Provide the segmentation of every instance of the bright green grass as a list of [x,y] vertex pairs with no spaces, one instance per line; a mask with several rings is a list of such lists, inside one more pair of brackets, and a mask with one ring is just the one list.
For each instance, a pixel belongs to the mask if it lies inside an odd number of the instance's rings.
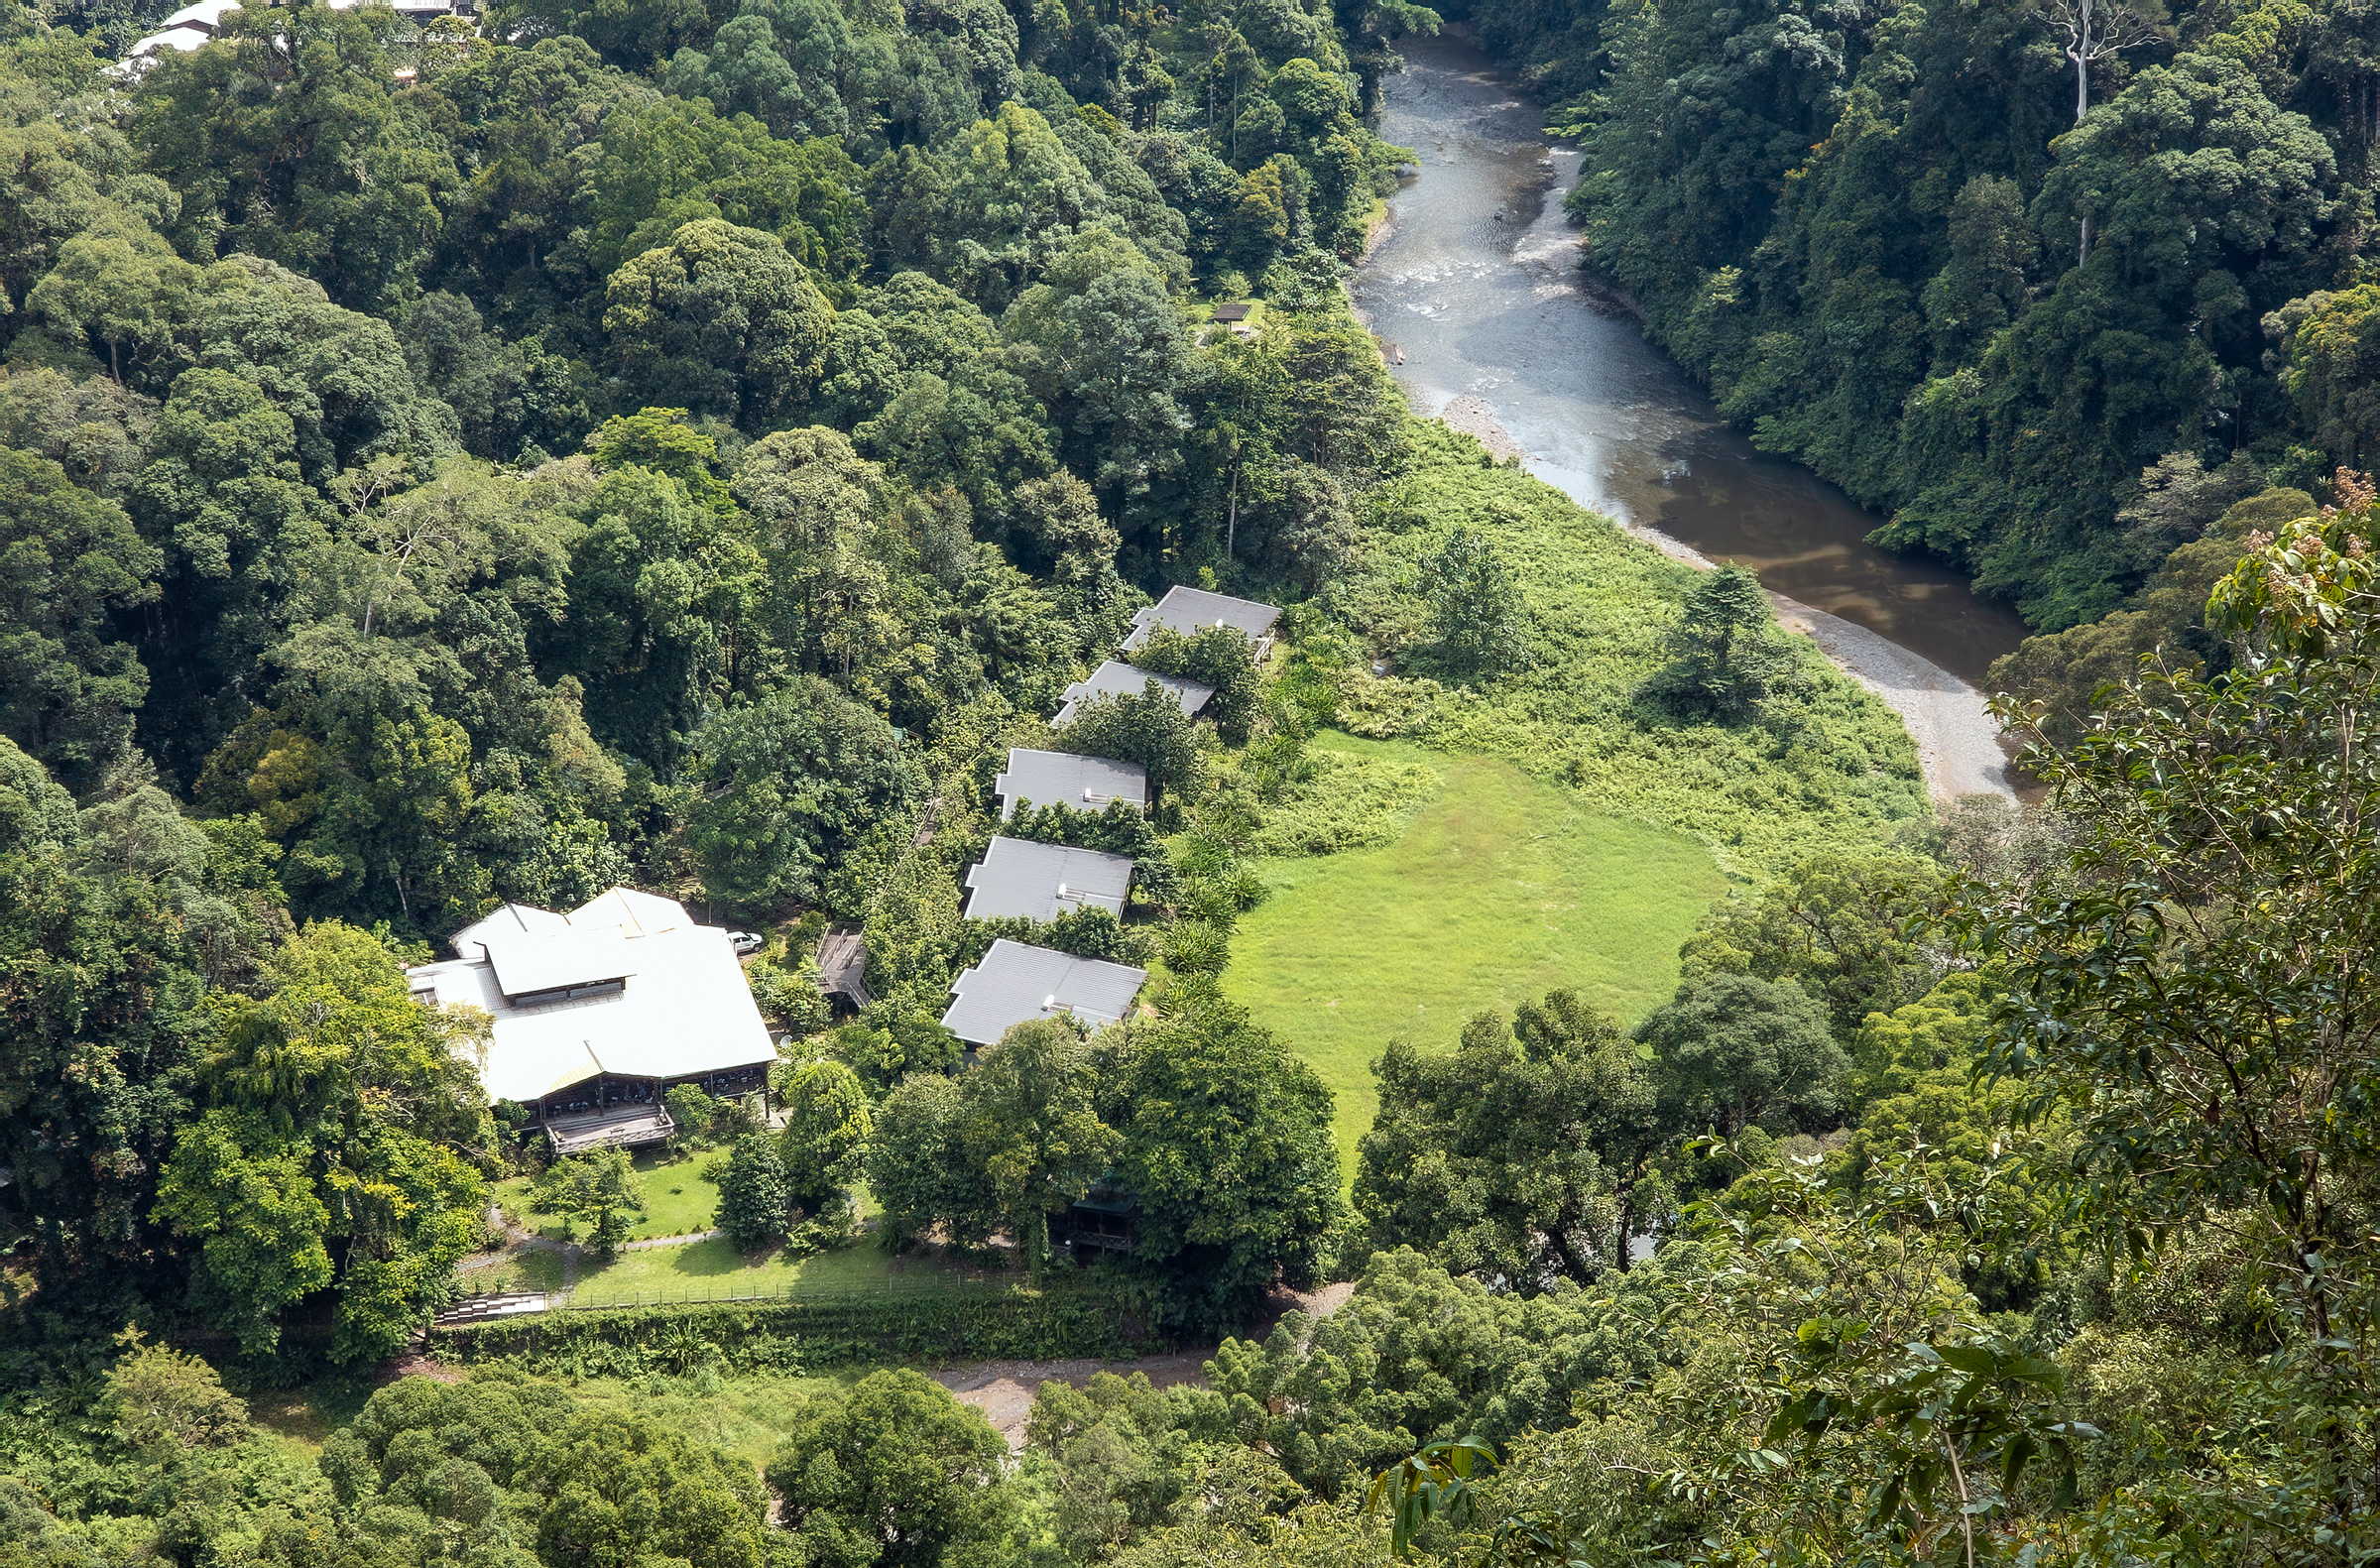
[[955,1282],[957,1275],[933,1263],[913,1256],[895,1256],[867,1239],[852,1247],[790,1263],[774,1252],[755,1261],[737,1253],[723,1237],[698,1243],[622,1253],[609,1266],[582,1259],[575,1307],[653,1299],[734,1295],[778,1290],[790,1285],[827,1295],[867,1290],[907,1291]]
[[1332,734],[1315,744],[1368,757],[1427,762],[1445,784],[1392,844],[1323,857],[1265,861],[1260,869],[1272,895],[1240,922],[1223,979],[1227,994],[1286,1039],[1334,1091],[1341,1165],[1352,1181],[1356,1143],[1371,1122],[1377,1100],[1368,1064],[1393,1035],[1435,1048],[1450,1047],[1467,1018],[1486,1009],[1505,1013],[1556,988],[1575,989],[1594,1005],[1632,1023],[1674,989],[1679,945],[1726,884],[1707,851],[1683,835],[1587,811],[1577,793],[1531,780],[1505,761],[1452,756]]
[[[645,1219],[627,1234],[630,1240],[692,1234],[711,1229],[719,1198],[717,1186],[699,1175],[700,1166],[720,1155],[720,1150],[701,1150],[673,1159],[654,1148],[635,1153],[634,1161],[644,1187],[648,1207]],[[531,1178],[517,1177],[497,1184],[497,1202],[537,1234],[556,1240],[564,1239],[560,1218],[526,1209]]]

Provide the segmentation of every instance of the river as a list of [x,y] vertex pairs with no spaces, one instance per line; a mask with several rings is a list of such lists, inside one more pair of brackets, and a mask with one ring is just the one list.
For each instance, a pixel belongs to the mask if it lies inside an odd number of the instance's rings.
[[1407,70],[1386,82],[1382,136],[1418,152],[1421,167],[1392,200],[1387,225],[1350,286],[1415,409],[1523,455],[1531,472],[1684,559],[1739,561],[1757,571],[1788,625],[1812,635],[1836,662],[1890,702],[1911,726],[1936,796],[2009,792],[2001,747],[1976,687],[1991,660],[2015,647],[2026,631],[2011,609],[1976,597],[1963,576],[1937,563],[1893,555],[1864,542],[1881,520],[1797,464],[1759,451],[1719,417],[1705,393],[1625,316],[1598,306],[1577,267],[1577,240],[1558,199],[1576,181],[1580,155],[1542,134],[1542,110],[1489,56],[1453,34],[1404,42]]

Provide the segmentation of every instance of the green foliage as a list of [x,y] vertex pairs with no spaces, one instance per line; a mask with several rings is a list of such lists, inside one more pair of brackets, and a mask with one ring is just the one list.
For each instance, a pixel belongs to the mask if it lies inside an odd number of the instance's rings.
[[1421,563],[1420,573],[1437,636],[1437,655],[1446,667],[1459,678],[1488,676],[1527,665],[1530,658],[1518,600],[1509,572],[1488,538],[1458,527],[1439,549]]
[[787,1232],[795,1200],[781,1140],[765,1133],[748,1133],[734,1143],[719,1180],[720,1201],[715,1223],[739,1252],[751,1253],[780,1242]]
[[1127,1357],[1152,1347],[1145,1327],[1109,1281],[1052,1276],[1029,1289],[990,1286],[916,1292],[862,1290],[769,1303],[667,1308],[583,1308],[544,1324],[516,1323],[431,1331],[440,1357],[458,1362],[500,1362],[543,1375],[634,1377],[680,1371],[677,1347],[691,1335],[693,1353],[727,1368],[763,1372],[849,1366],[883,1366],[887,1361]]
[[1297,771],[1302,775],[1281,800],[1268,806],[1250,848],[1259,856],[1326,855],[1392,842],[1417,810],[1442,793],[1445,778],[1424,764],[1381,758],[1360,757],[1341,751],[1316,749],[1305,754]]
[[690,812],[689,838],[702,864],[707,893],[729,906],[764,908],[817,897],[822,871],[846,852],[868,825],[913,800],[922,784],[914,766],[901,756],[890,725],[819,676],[801,678],[760,702],[715,715],[693,738],[697,774],[706,785],[704,799]]
[[109,635],[108,616],[151,599],[163,553],[143,541],[115,502],[78,490],[55,461],[0,446],[0,483],[12,501],[0,530],[0,592],[5,594],[0,636],[0,732],[72,782],[86,784],[130,740],[133,713],[145,695],[146,673],[128,645]]
[[1523,472],[1482,466],[1477,443],[1437,426],[1406,426],[1407,471],[1380,489],[1375,503],[1396,526],[1325,594],[1325,602],[1362,643],[1392,657],[1428,650],[1433,636],[1427,606],[1414,590],[1420,565],[1461,526],[1491,540],[1526,606],[1534,663],[1489,686],[1454,692],[1433,679],[1345,668],[1337,674],[1336,723],[1360,737],[1411,739],[1440,754],[1495,756],[1596,805],[1697,837],[1728,870],[1755,877],[1829,849],[1864,852],[1896,824],[1925,812],[1914,749],[1890,712],[1832,669],[1812,646],[1794,639],[1795,680],[1771,696],[1757,724],[1733,727],[1647,713],[1638,693],[1667,661],[1664,621],[1650,607],[1678,604],[1704,576],[1667,560]]
[[1131,1266],[1149,1285],[1159,1328],[1202,1336],[1241,1324],[1274,1278],[1301,1288],[1317,1279],[1324,1238],[1342,1215],[1330,1096],[1310,1067],[1292,1056],[1277,1037],[1226,1004],[1212,1001],[1126,1030],[1114,1048],[1125,1058],[1113,1098],[1121,1137],[1113,1178],[1137,1204]]
[[644,1213],[646,1205],[641,1181],[626,1150],[609,1146],[554,1161],[538,1176],[531,1191],[531,1203],[536,1210],[562,1217],[566,1223],[580,1219],[589,1223],[592,1240],[601,1256],[609,1257],[627,1231],[628,1217]]
[[[474,1048],[486,1025],[423,1010],[411,999],[394,954],[371,934],[323,922],[311,926],[272,957],[268,999],[223,998],[214,1048],[197,1072],[201,1115],[180,1130],[158,1179],[155,1218],[196,1242],[191,1301],[252,1355],[270,1351],[279,1340],[281,1309],[325,1284],[338,1291],[336,1360],[373,1360],[394,1353],[419,1322],[451,1296],[451,1265],[479,1243],[487,1189],[456,1147],[487,1148],[494,1141],[475,1071],[458,1051]],[[334,1267],[328,1244],[336,1240],[343,1255]]]
[[1150,680],[1141,692],[1099,697],[1081,704],[1057,743],[1070,751],[1137,764],[1146,770],[1151,813],[1161,813],[1169,795],[1194,793],[1205,776],[1205,762],[1197,743],[1194,726],[1174,696]]
[[390,97],[390,60],[371,20],[321,5],[300,5],[275,27],[245,17],[222,30],[223,49],[178,55],[144,79],[135,102],[133,133],[155,172],[182,196],[175,238],[199,255],[246,253],[312,272],[350,305],[373,307],[394,299],[438,232],[438,204],[460,181],[451,158],[421,122],[418,107]]
[[520,1541],[536,1542],[536,1561],[557,1564],[596,1561],[598,1548],[716,1565],[758,1565],[764,1558],[765,1496],[752,1466],[648,1416],[583,1409],[560,1387],[502,1370],[481,1370],[457,1385],[412,1377],[377,1391],[356,1418],[326,1443],[321,1465],[338,1495],[338,1516],[329,1535],[336,1562],[365,1561],[364,1552],[402,1540],[432,1561],[466,1562],[493,1552],[523,1553]]
[[965,1048],[955,1035],[941,1025],[938,1013],[909,1009],[895,1001],[879,1002],[859,1019],[837,1027],[828,1038],[828,1048],[835,1059],[856,1073],[874,1096],[882,1097],[911,1073],[942,1074],[956,1068]]
[[607,283],[604,319],[621,375],[644,403],[728,415],[743,422],[768,422],[805,402],[820,376],[833,309],[775,236],[713,219],[686,224],[665,243],[625,263]]
[[1213,722],[1220,738],[1231,746],[1246,746],[1257,716],[1259,685],[1249,639],[1234,627],[1218,626],[1201,629],[1187,639],[1165,627],[1154,628],[1145,643],[1132,656],[1136,667],[1169,676],[1186,677],[1213,688],[1214,694],[1199,716]]
[[1674,1138],[1673,1109],[1662,1104],[1653,1069],[1617,1025],[1565,991],[1522,1007],[1511,1024],[1485,1012],[1471,1021],[1452,1054],[1425,1056],[1404,1039],[1392,1040],[1374,1064],[1380,1107],[1360,1145],[1354,1198],[1373,1249],[1416,1248],[1456,1274],[1530,1294],[1564,1281],[1584,1287],[1630,1266],[1629,1240],[1664,1218],[1667,1206],[1651,1163]]
[[1765,980],[1793,980],[1806,995],[1824,1000],[1837,1039],[1847,1042],[1870,1014],[1889,1011],[1922,996],[1938,978],[1941,959],[1926,944],[1917,926],[1939,903],[1942,873],[1936,865],[1912,856],[1892,855],[1852,860],[1824,857],[1805,861],[1751,899],[1715,906],[1680,952],[1682,972],[1689,981],[1713,974],[1746,974]]
[[200,1011],[203,965],[175,909],[173,883],[139,858],[82,870],[83,831],[71,797],[14,743],[0,736],[0,953],[14,979],[0,1000],[12,1048],[0,1062],[0,1137],[5,1137],[16,1196],[0,1214],[11,1247],[38,1249],[32,1261],[42,1283],[64,1286],[77,1268],[104,1269],[131,1262],[164,1239],[152,1221],[148,1174],[168,1157],[177,1128],[192,1116],[182,1086],[206,1029]]
[[248,1407],[225,1388],[216,1371],[200,1359],[147,1341],[136,1328],[118,1337],[124,1353],[107,1375],[103,1404],[110,1417],[111,1435],[135,1450],[154,1452],[218,1446],[240,1440],[250,1432]]
[[1195,1447],[1177,1422],[1174,1403],[1140,1372],[1125,1377],[1102,1371],[1081,1390],[1053,1381],[1040,1386],[1026,1431],[1028,1475],[1047,1478],[1052,1496],[1052,1523],[1069,1560],[1092,1561],[1146,1533],[1187,1516],[1212,1448]]
[[[1588,173],[1570,198],[1596,264],[1639,302],[1654,335],[1711,384],[1722,411],[1767,449],[1796,456],[1892,519],[1881,539],[1954,558],[2051,632],[2113,610],[2148,568],[2118,522],[2144,468],[2172,453],[2216,464],[2245,450],[2267,465],[2318,430],[2351,441],[2317,363],[2353,364],[2354,310],[2324,250],[2363,198],[2340,176],[2359,156],[2361,131],[2325,97],[2335,67],[2284,41],[2299,36],[2271,10],[2182,20],[2178,38],[2099,16],[2080,116],[2075,74],[2039,68],[2064,44],[2031,13],[1947,11],[1821,21],[1701,4],[1655,13],[1592,3],[1533,8],[1496,0],[1478,8],[1488,37],[1527,55],[1586,139]],[[2267,381],[2259,316],[2284,343],[2313,312],[2331,313],[2309,337],[2289,394]],[[1697,82],[1691,107],[1673,98],[1683,80]]]
[[2185,518],[2159,536],[2184,538],[2145,583],[2132,608],[2113,611],[2096,621],[2036,637],[1994,663],[1987,676],[1991,688],[2040,707],[2037,720],[2045,737],[2061,745],[2072,744],[2086,729],[2102,688],[2119,685],[2138,671],[2140,659],[2153,653],[2174,663],[2199,663],[2209,677],[2227,666],[2231,651],[2207,628],[2207,599],[2215,584],[2234,568],[2252,532],[2272,532],[2318,511],[2312,497],[2298,489],[2273,489],[2237,502],[2212,519]]
[[965,1179],[974,1184],[973,1213],[944,1216],[954,1238],[981,1241],[983,1220],[995,1220],[1014,1237],[1026,1268],[1036,1270],[1049,1256],[1048,1217],[1086,1194],[1113,1163],[1122,1146],[1118,1134],[1099,1120],[1093,1105],[1095,1063],[1072,1020],[1057,1017],[1013,1025],[1000,1042],[979,1052],[975,1065],[960,1077],[956,1118],[949,1128],[950,1146]]
[[782,1159],[790,1198],[797,1206],[813,1210],[847,1188],[858,1178],[862,1158],[873,1135],[873,1116],[865,1087],[851,1068],[838,1061],[820,1061],[805,1066],[790,1076],[781,1093],[789,1112],[781,1134]]
[[680,1150],[705,1144],[710,1140],[720,1111],[720,1104],[696,1083],[672,1084],[662,1095],[663,1105],[672,1123],[671,1141]]
[[1824,1007],[1790,978],[1770,982],[1749,974],[1719,974],[1683,982],[1672,1002],[1654,1011],[1636,1029],[1634,1038],[1652,1051],[1663,1103],[1684,1123],[1713,1126],[1728,1137],[1754,1126],[1777,1123],[1806,1130],[1825,1130],[1835,1124],[1841,1112],[1851,1060],[1834,1035]]
[[1648,1306],[1655,1268],[1631,1273],[1631,1290],[1610,1302],[1591,1303],[1574,1291],[1560,1290],[1530,1299],[1492,1295],[1477,1281],[1454,1278],[1415,1253],[1403,1250],[1374,1255],[1348,1302],[1326,1318],[1289,1313],[1263,1345],[1227,1339],[1215,1355],[1210,1388],[1183,1395],[1189,1427],[1265,1446],[1298,1483],[1321,1498],[1358,1498],[1374,1472],[1431,1440],[1468,1433],[1497,1444],[1530,1427],[1557,1429],[1570,1423],[1573,1397],[1605,1379],[1623,1380],[1651,1372],[1653,1350],[1632,1313]]
[[948,1391],[910,1369],[873,1373],[843,1394],[822,1396],[805,1407],[767,1469],[769,1485],[781,1498],[785,1523],[810,1560],[851,1568],[920,1568],[989,1558],[998,1551],[1016,1507],[1003,1469],[1007,1446],[978,1412],[959,1404]]
[[1685,714],[1729,724],[1741,723],[1755,715],[1780,679],[1785,678],[1793,665],[1758,579],[1746,568],[1728,563],[1707,574],[1686,594],[1668,644],[1671,661],[1647,686],[1652,696]]
[[966,920],[961,927],[951,959],[954,971],[977,964],[997,939],[1007,939],[1106,961],[1142,966],[1157,952],[1158,942],[1146,926],[1128,926],[1105,908],[1093,905],[1070,910],[1044,922],[1020,916]]
[[798,969],[790,969],[765,956],[744,966],[744,973],[757,1005],[774,1028],[801,1039],[824,1029],[832,1020],[832,1005],[819,989],[814,961],[805,960]]
[[[2002,910],[1978,907],[1971,930],[2008,968],[2009,995],[1985,1054],[1991,1069],[2025,1075],[2029,1111],[2064,1105],[2076,1130],[2067,1169],[2098,1221],[2147,1251],[2215,1210],[2238,1206],[2237,1259],[2288,1294],[2299,1335],[2287,1359],[2294,1373],[2321,1381],[2335,1409],[2369,1402],[2367,1208],[2372,1166],[2339,1097],[2357,1095],[2370,1070],[2339,1026],[2360,1010],[2352,956],[2362,944],[2364,833],[2354,809],[2368,766],[2347,742],[2371,678],[2373,604],[2366,499],[2351,510],[2289,526],[2217,590],[2216,604],[2246,638],[2237,668],[2211,681],[2150,670],[2112,699],[2107,721],[2069,751],[2040,751],[2034,765],[2059,784],[2082,829],[2069,876]],[[2302,1449],[2284,1463],[2309,1465],[2306,1516],[2352,1539],[2370,1512],[2358,1479]],[[2208,743],[2248,733],[2254,745]],[[2155,787],[2162,771],[2180,786]]]
[[840,10],[819,0],[786,0],[775,3],[746,3],[712,36],[707,54],[690,47],[679,49],[669,61],[666,80],[672,92],[708,98],[724,117],[752,113],[778,138],[842,138],[849,126],[840,80],[849,69],[854,40]]

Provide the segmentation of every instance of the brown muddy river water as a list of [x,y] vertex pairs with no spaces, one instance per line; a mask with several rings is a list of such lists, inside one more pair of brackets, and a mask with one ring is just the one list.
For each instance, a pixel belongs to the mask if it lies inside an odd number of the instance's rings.
[[1467,39],[1406,40],[1407,71],[1387,81],[1383,137],[1418,152],[1422,168],[1392,200],[1390,228],[1349,283],[1357,305],[1389,350],[1394,372],[1421,414],[1487,412],[1526,454],[1530,469],[1586,506],[1718,558],[1750,565],[1771,590],[1860,625],[1971,683],[2026,634],[2013,610],[1973,595],[1963,575],[1938,563],[1894,555],[1864,543],[1881,520],[1795,463],[1762,453],[1722,421],[1698,385],[1643,337],[1633,319],[1595,309],[1576,270],[1576,237],[1559,206],[1579,172],[1579,155],[1542,134],[1543,112],[1490,58]]

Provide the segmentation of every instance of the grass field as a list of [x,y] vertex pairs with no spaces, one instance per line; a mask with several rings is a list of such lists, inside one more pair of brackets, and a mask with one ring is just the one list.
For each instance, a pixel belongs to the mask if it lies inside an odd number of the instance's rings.
[[620,1254],[609,1266],[582,1260],[574,1305],[584,1306],[661,1296],[778,1290],[792,1284],[821,1293],[927,1288],[954,1280],[954,1273],[928,1259],[891,1254],[869,1237],[853,1247],[790,1262],[774,1252],[749,1261],[722,1238],[681,1246]]
[[[717,1186],[699,1175],[700,1166],[722,1153],[719,1149],[701,1150],[679,1158],[667,1158],[658,1148],[636,1151],[633,1159],[644,1186],[648,1208],[645,1218],[626,1235],[629,1240],[692,1234],[710,1229],[719,1199]],[[518,1177],[497,1184],[496,1201],[532,1230],[555,1240],[565,1239],[560,1219],[526,1208],[532,1178]]]
[[1336,1139],[1351,1181],[1356,1142],[1370,1125],[1376,1102],[1368,1063],[1399,1033],[1431,1047],[1450,1047],[1466,1019],[1483,1010],[1502,1011],[1566,986],[1630,1024],[1672,992],[1679,944],[1726,884],[1709,854],[1690,839],[1643,824],[1590,814],[1575,793],[1531,780],[1507,762],[1326,734],[1315,744],[1365,757],[1424,762],[1445,784],[1391,844],[1327,856],[1265,861],[1261,869],[1272,896],[1241,921],[1224,981],[1226,992],[1311,1063],[1337,1097]]

